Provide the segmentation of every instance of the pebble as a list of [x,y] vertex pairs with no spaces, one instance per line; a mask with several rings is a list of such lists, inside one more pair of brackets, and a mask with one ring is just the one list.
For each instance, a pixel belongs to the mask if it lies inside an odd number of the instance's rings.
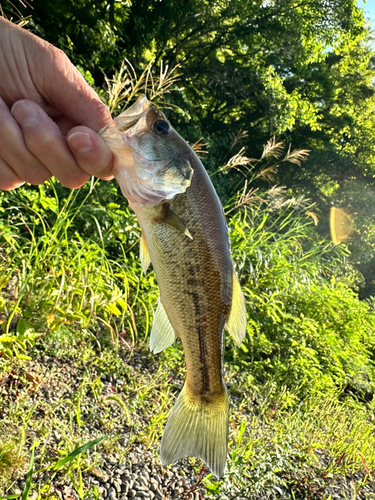
[[124,483],[122,483],[121,488],[121,492],[123,495],[127,495],[128,494],[129,488],[128,484]]
[[140,485],[138,482],[135,486],[135,487],[137,491],[138,492],[142,491],[143,492],[148,492],[149,490],[149,488],[148,487],[144,485]]
[[138,482],[139,484],[143,484],[144,486],[148,486],[149,482],[147,478],[142,475],[140,477],[139,475]]
[[115,488],[111,487],[110,487],[108,491],[107,498],[110,500],[117,500],[117,497]]
[[121,492],[122,481],[118,479],[113,481],[114,486],[118,494],[119,493]]

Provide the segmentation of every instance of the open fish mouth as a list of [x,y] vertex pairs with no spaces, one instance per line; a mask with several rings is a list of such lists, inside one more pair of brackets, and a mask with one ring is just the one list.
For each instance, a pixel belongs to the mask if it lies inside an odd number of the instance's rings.
[[150,107],[150,103],[146,96],[140,96],[135,103],[113,120],[112,124],[107,125],[98,131],[98,135],[103,135],[109,129],[116,127],[118,132],[124,132],[130,129],[136,125],[139,121],[141,117],[146,115]]
[[137,101],[120,115],[114,121],[118,126],[118,130],[121,132],[128,130],[137,124],[141,118],[146,115],[150,107],[150,103],[146,96],[140,96]]

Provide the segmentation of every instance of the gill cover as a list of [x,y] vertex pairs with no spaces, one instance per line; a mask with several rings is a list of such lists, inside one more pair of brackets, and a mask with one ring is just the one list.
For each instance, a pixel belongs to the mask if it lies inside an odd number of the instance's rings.
[[123,194],[131,203],[148,204],[155,204],[167,199],[171,199],[177,194],[184,192],[190,184],[193,171],[188,160],[182,156],[179,144],[182,140],[170,125],[163,114],[143,96],[124,112],[114,119],[113,123],[104,129],[100,133],[114,155],[114,175],[120,186]]

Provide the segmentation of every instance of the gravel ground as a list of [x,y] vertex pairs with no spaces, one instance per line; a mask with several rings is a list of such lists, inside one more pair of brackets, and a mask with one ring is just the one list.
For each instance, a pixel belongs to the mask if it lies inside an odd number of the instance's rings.
[[[159,439],[148,446],[136,437],[149,423],[149,403],[145,401],[145,411],[131,412],[132,423],[126,423],[123,410],[114,400],[107,400],[111,396],[120,397],[124,392],[124,386],[134,379],[147,384],[147,376],[154,376],[158,366],[150,362],[150,355],[145,352],[136,352],[129,362],[130,348],[121,350],[119,356],[129,363],[121,374],[104,374],[94,369],[89,373],[92,380],[99,377],[102,385],[99,399],[90,388],[83,394],[81,389],[87,375],[87,366],[79,366],[63,356],[59,358],[43,355],[36,361],[14,366],[3,379],[0,389],[3,405],[0,409],[0,424],[12,434],[16,434],[15,416],[17,407],[22,415],[33,409],[26,437],[29,446],[35,439],[42,443],[36,449],[35,470],[50,465],[62,456],[57,453],[69,439],[66,434],[69,427],[75,436],[66,454],[74,449],[78,436],[81,444],[110,432],[118,436],[105,446],[105,441],[96,446],[96,452],[88,453],[90,458],[83,469],[82,482],[87,499],[102,499],[115,500],[140,499],[160,500],[184,499],[199,500],[205,498],[266,500],[271,499],[322,500],[360,499],[366,500],[375,499],[375,483],[371,480],[364,481],[366,474],[355,474],[349,477],[338,474],[321,477],[315,471],[324,469],[327,459],[324,455],[318,457],[320,464],[316,469],[308,470],[297,478],[285,471],[279,473],[280,485],[271,484],[259,490],[253,477],[249,476],[245,487],[234,487],[227,481],[223,481],[219,494],[212,496],[201,481],[207,472],[198,473],[201,467],[186,459],[169,468],[161,467],[158,461]],[[52,487],[44,497],[65,500],[78,499],[77,486],[65,470],[52,475],[51,471],[40,473],[32,479],[41,486],[48,484]],[[24,486],[26,462],[24,468],[10,485],[7,493],[20,494]],[[80,400],[81,420],[85,422],[79,426],[72,413],[78,392],[83,396]],[[32,488],[29,499],[36,500],[38,496],[37,490]],[[171,383],[178,387],[181,382],[172,378]],[[44,450],[38,455],[40,449]]]

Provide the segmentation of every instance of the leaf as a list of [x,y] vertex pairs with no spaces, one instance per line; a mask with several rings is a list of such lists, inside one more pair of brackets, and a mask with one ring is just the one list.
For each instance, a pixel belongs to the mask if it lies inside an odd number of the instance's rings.
[[28,330],[33,330],[33,328],[29,321],[28,321],[24,319],[20,319],[17,323],[17,325],[16,330],[19,335],[25,334],[27,335]]
[[34,447],[32,450],[30,461],[29,469],[26,476],[25,485],[22,493],[21,500],[27,500],[28,498],[31,485],[32,477],[33,473],[34,457]]
[[16,337],[12,336],[14,337],[5,336],[1,336],[0,339],[0,343],[7,343],[14,342],[16,338]]
[[127,310],[127,304],[125,300],[121,298],[118,298],[116,302],[121,306],[123,310]]
[[117,308],[115,304],[111,303],[105,306],[105,309],[110,312],[116,316],[120,316],[121,314],[120,310]]
[[61,468],[66,464],[72,461],[75,457],[89,449],[110,436],[110,434],[101,437],[87,443],[79,447],[74,450],[69,454],[63,458],[59,460],[56,464],[50,467],[49,468],[49,469],[57,471]]

